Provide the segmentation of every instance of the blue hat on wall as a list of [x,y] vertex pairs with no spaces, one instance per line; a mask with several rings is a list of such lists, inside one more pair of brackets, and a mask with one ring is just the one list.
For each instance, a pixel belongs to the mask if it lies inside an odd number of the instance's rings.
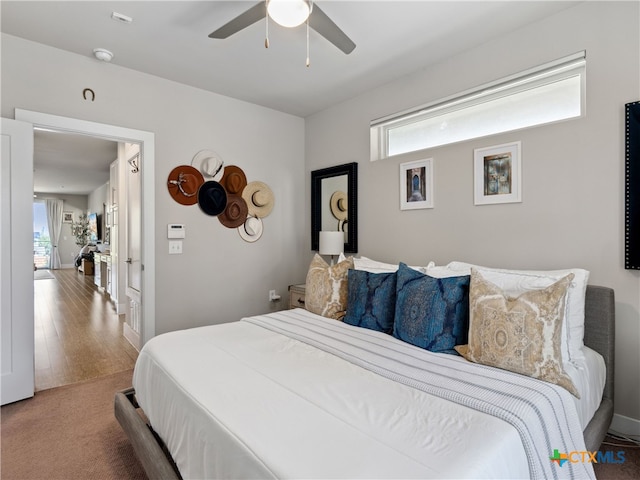
[[208,215],[216,216],[225,211],[227,204],[227,194],[224,188],[219,182],[212,180],[203,183],[198,192],[198,203],[203,212]]

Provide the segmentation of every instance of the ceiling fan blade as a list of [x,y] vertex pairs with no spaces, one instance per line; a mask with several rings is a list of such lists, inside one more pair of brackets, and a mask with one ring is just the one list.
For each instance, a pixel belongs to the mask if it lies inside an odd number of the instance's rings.
[[243,13],[233,19],[207,36],[210,38],[224,39],[238,32],[262,19],[266,17],[266,11],[265,2],[262,1]]
[[318,5],[314,1],[313,9],[309,18],[309,26],[346,54],[348,54],[352,52],[356,46],[354,42],[322,11]]

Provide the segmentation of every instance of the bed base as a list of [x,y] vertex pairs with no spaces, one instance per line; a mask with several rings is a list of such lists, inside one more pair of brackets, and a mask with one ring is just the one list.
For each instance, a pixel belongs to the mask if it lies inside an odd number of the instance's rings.
[[[607,366],[606,379],[602,402],[584,431],[585,444],[587,451],[597,451],[608,431],[614,412],[614,401],[615,307],[614,291],[610,288],[590,285],[587,287],[585,311],[585,344],[602,355]],[[130,440],[145,471],[150,479],[162,479],[173,480],[182,479],[178,469],[163,442],[147,422],[145,417],[135,398],[135,392],[132,387],[117,393],[115,399],[115,415]]]
[[178,469],[170,455],[162,440],[153,430],[144,417],[135,397],[135,392],[133,387],[116,393],[114,403],[115,416],[127,435],[141,464],[149,479],[176,480],[182,479]]

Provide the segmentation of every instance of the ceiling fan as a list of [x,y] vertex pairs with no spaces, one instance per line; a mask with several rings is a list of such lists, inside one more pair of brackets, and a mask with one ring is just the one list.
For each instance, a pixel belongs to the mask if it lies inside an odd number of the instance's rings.
[[[351,53],[356,45],[312,0],[266,0],[255,5],[248,10],[233,19],[210,34],[208,38],[224,39],[268,16],[278,24],[288,27],[294,27],[308,21],[308,26],[314,30],[346,54]],[[288,13],[294,14],[297,18],[289,22]],[[265,46],[268,47],[268,38],[265,42]]]

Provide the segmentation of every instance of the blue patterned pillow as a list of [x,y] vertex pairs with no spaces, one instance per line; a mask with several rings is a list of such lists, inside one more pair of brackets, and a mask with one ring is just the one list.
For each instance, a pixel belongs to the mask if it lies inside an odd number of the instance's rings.
[[348,291],[347,312],[343,321],[348,324],[380,331],[386,333],[391,334],[393,330],[393,322],[395,313],[396,293],[396,273],[373,273],[350,269],[348,273]]
[[397,273],[396,304],[393,336],[406,342],[434,352],[457,354],[453,346],[466,344],[468,339],[469,313],[469,287],[470,279],[469,275],[446,278],[434,278],[416,271],[401,263]]

